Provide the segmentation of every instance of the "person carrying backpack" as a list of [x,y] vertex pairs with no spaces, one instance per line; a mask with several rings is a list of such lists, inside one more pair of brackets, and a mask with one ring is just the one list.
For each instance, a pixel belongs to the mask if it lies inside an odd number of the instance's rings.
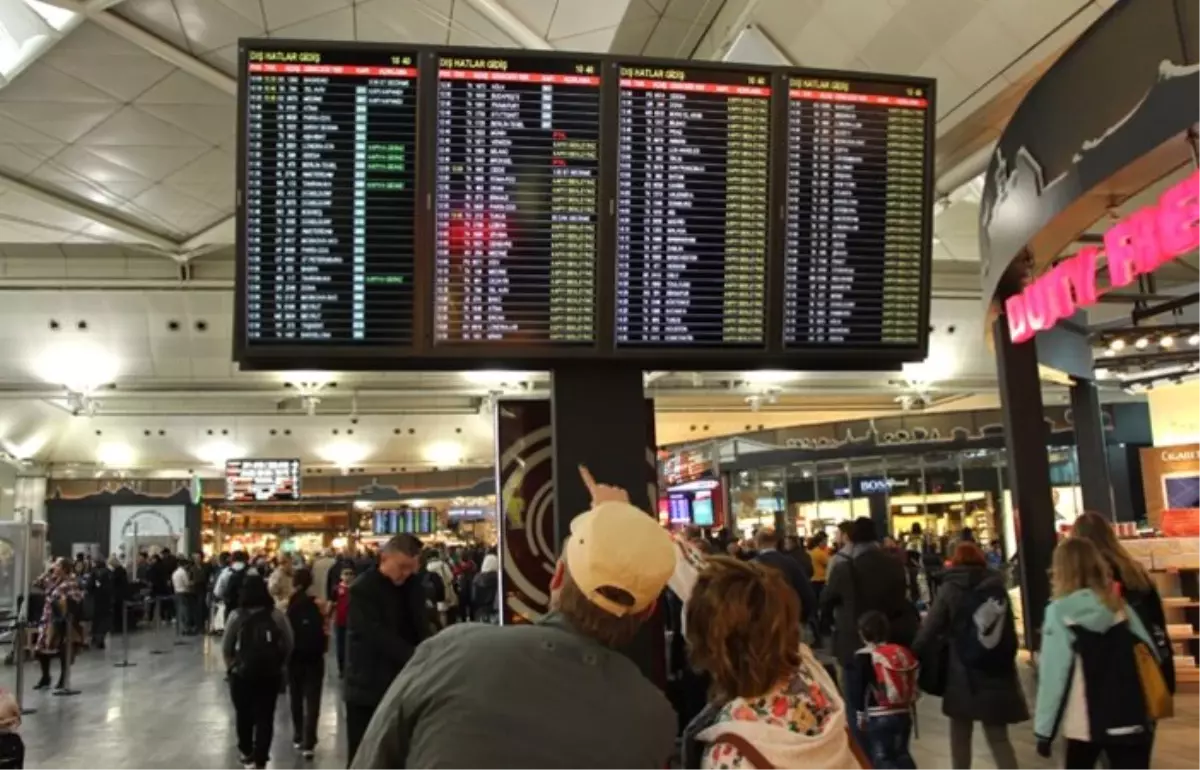
[[264,579],[256,574],[246,575],[240,587],[240,605],[227,619],[222,647],[236,718],[237,743],[241,761],[246,768],[265,768],[269,760],[277,698],[283,687],[284,668],[293,650],[292,631],[286,616],[275,608]]
[[974,722],[982,722],[984,735],[998,767],[1017,768],[1016,755],[1006,726],[1028,720],[1029,714],[1016,670],[1017,643],[1015,621],[1002,574],[988,568],[986,556],[975,542],[960,541],[943,576],[934,603],[915,639],[913,649],[923,664],[922,679],[935,667],[945,673],[941,689],[943,713],[950,719],[951,760],[954,768],[971,768]]
[[1052,560],[1052,602],[1046,607],[1038,669],[1038,684],[1034,730],[1040,756],[1050,757],[1052,741],[1060,732],[1066,740],[1065,768],[1094,768],[1103,753],[1112,768],[1149,768],[1156,719],[1171,715],[1171,700],[1158,664],[1155,643],[1138,616],[1119,595],[1104,557],[1090,540],[1070,536],[1058,544]]
[[324,664],[328,643],[324,618],[315,600],[308,592],[313,583],[312,571],[307,568],[299,568],[291,576],[293,592],[287,604],[287,619],[292,631],[294,644],[287,668],[291,713],[294,732],[294,746],[301,752],[303,759],[312,759],[317,739],[316,735],[325,669]]
[[904,565],[880,547],[874,523],[870,518],[860,517],[854,521],[850,530],[850,547],[842,551],[845,555],[836,566],[831,568],[820,602],[824,616],[833,615],[834,629],[832,650],[841,667],[848,725],[860,747],[866,744],[865,737],[858,728],[857,707],[850,694],[861,690],[861,684],[857,682],[856,656],[862,645],[858,628],[859,618],[868,611],[879,611],[887,618],[889,626],[889,641],[910,647],[920,621],[912,603],[908,600]]
[[913,723],[913,711],[919,694],[917,679],[919,666],[915,654],[905,646],[887,641],[891,631],[885,614],[877,611],[868,611],[859,618],[858,628],[864,647],[855,655],[860,691],[850,694],[858,707],[859,728],[866,740],[865,748],[875,768],[916,768],[909,747]]

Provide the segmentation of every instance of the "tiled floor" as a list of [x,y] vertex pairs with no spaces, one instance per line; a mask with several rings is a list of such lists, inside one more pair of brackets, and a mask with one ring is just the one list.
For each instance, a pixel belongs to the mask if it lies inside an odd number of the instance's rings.
[[[207,641],[196,640],[186,647],[171,647],[169,637],[160,647],[170,652],[152,656],[153,639],[134,637],[130,657],[137,667],[118,669],[111,665],[121,659],[119,649],[81,654],[73,673],[74,685],[83,692],[77,697],[59,697],[27,690],[36,680],[36,663],[27,668],[26,705],[39,711],[26,717],[23,732],[27,745],[27,768],[232,768],[237,766],[230,705],[219,661],[219,651]],[[285,698],[279,701],[273,768],[344,768],[346,752],[341,742],[337,678],[331,677],[326,687],[316,759],[302,764],[291,747],[291,730]],[[1154,768],[1196,768],[1200,741],[1196,694],[1177,697],[1177,717],[1161,725],[1154,760]],[[948,726],[935,699],[922,702],[919,724],[920,736],[913,744],[916,762],[921,768],[949,767]],[[1060,766],[1036,756],[1029,723],[1015,726],[1011,732],[1021,767],[1046,768]],[[975,767],[995,767],[980,734],[975,741]],[[3,668],[0,673],[10,688],[14,669]]]

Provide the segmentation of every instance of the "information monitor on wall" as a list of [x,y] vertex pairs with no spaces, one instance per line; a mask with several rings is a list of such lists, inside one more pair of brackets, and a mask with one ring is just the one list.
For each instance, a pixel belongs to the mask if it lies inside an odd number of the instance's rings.
[[272,49],[266,40],[244,51],[245,93],[243,160],[244,343],[245,347],[282,346],[411,345],[413,340],[415,223],[414,208],[417,67],[413,52],[372,50],[314,51]]
[[792,76],[789,85],[784,310],[784,345],[789,348],[832,346],[860,348],[918,347],[922,338],[922,297],[926,228],[929,100],[925,88],[909,84]]
[[766,74],[697,68],[620,65],[618,132],[616,346],[763,346],[766,297],[770,139],[770,77]]
[[435,189],[436,235],[434,307],[434,344],[442,346],[469,343],[594,345],[595,326],[601,82],[598,61],[525,56],[481,57],[444,55],[439,57]]

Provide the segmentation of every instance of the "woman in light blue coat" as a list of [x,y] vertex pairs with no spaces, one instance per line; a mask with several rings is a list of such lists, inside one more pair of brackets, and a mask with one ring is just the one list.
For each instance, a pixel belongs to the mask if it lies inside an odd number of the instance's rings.
[[1154,654],[1155,646],[1137,614],[1125,604],[1112,580],[1109,568],[1100,552],[1090,541],[1068,537],[1058,545],[1053,558],[1053,586],[1055,599],[1046,609],[1039,662],[1035,726],[1039,754],[1050,756],[1050,743],[1060,731],[1067,741],[1065,768],[1093,768],[1103,753],[1108,757],[1108,767],[1149,768],[1154,725],[1146,710],[1134,654],[1135,644],[1142,643]]

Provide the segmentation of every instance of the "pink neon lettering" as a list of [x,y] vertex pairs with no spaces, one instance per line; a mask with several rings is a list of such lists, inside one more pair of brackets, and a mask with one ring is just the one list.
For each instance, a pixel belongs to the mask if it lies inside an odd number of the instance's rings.
[[1157,258],[1156,218],[1152,209],[1141,209],[1110,228],[1104,235],[1105,248],[1108,258],[1111,286],[1122,287],[1132,282],[1138,275],[1151,269]]
[[1200,247],[1200,170],[1163,193],[1158,202],[1158,240],[1161,248],[1160,263],[1177,255],[1185,253]]
[[1008,297],[1005,303],[1005,309],[1009,330],[1010,339],[1015,343],[1021,343],[1033,337],[1035,333],[1029,329],[1026,318],[1026,311],[1024,297],[1024,292]]
[[1078,308],[1088,307],[1096,302],[1098,298],[1098,290],[1096,276],[1096,269],[1099,253],[1098,247],[1085,247],[1078,252],[1076,256],[1064,263],[1070,274],[1075,293],[1075,303]]

